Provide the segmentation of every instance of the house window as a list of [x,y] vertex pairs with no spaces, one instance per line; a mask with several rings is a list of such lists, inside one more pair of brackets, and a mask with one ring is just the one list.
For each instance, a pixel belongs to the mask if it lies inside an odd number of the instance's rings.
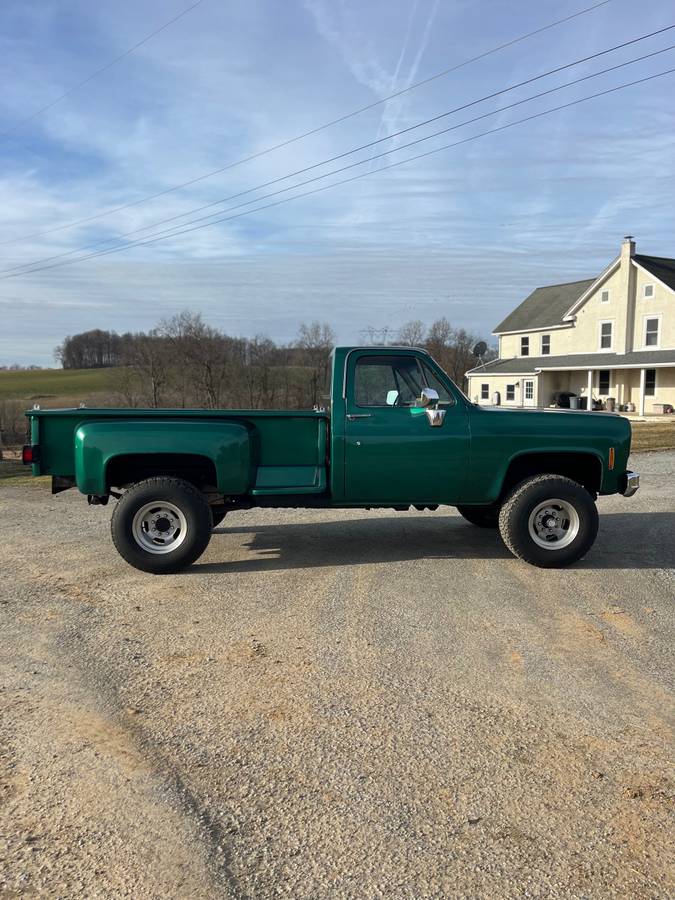
[[550,355],[550,335],[542,335],[541,340],[541,355]]
[[600,349],[612,349],[613,324],[612,321],[600,322]]
[[529,356],[529,337],[525,336],[526,337],[521,337],[521,356]]
[[481,383],[481,400],[489,400],[489,384],[485,383]]
[[646,298],[650,298],[654,296],[654,284],[644,284],[643,295]]
[[656,369],[645,369],[645,396],[654,396],[656,392]]
[[610,298],[610,293],[608,289],[601,291],[601,302],[604,303],[608,303]]
[[506,400],[507,402],[511,401],[515,401],[515,384],[507,384],[506,389]]
[[529,380],[525,382],[525,399],[530,400],[534,398],[534,382]]
[[598,387],[600,395],[608,395],[610,390],[610,370],[599,370],[599,387]]
[[644,345],[647,347],[658,347],[659,341],[659,317],[650,317],[645,319],[645,334]]

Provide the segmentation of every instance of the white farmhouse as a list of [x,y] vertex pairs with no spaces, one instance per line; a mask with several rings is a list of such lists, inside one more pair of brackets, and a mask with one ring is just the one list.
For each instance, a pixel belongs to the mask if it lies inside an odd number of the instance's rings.
[[499,358],[467,372],[471,400],[488,405],[498,402],[506,406],[551,406],[562,391],[578,395],[580,406],[588,408],[588,398],[605,401],[613,397],[616,406],[629,407],[642,414],[662,411],[663,404],[675,406],[675,259],[636,255],[633,237],[624,238],[620,253],[597,278],[537,288],[494,329],[499,341]]

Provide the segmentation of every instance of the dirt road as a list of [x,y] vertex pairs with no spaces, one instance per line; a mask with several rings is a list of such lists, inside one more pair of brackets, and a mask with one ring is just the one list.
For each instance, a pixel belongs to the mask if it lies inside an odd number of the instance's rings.
[[536,570],[509,557],[496,533],[475,528],[446,508],[435,513],[258,511],[229,515],[201,561],[188,573],[159,579],[132,570],[115,554],[107,534],[110,509],[90,508],[74,491],[52,499],[45,485],[0,486],[0,711],[1,896],[234,898],[647,897],[673,897],[672,651],[675,550],[675,452],[635,457],[644,485],[635,499],[601,498],[601,533],[585,562],[561,573]]

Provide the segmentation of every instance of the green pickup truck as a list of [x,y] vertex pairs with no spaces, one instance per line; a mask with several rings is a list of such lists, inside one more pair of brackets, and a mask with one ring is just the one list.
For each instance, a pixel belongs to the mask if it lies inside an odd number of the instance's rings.
[[34,475],[51,475],[53,494],[75,486],[94,504],[106,505],[111,497],[118,500],[111,521],[112,538],[121,556],[134,567],[150,573],[174,573],[192,564],[206,549],[213,529],[229,511],[257,507],[436,509],[439,504],[453,505],[473,525],[498,528],[510,552],[537,567],[560,567],[582,558],[593,544],[598,529],[597,494],[633,495],[638,488],[640,476],[627,470],[631,436],[629,421],[614,414],[581,411],[487,408],[473,405],[425,351],[408,348],[337,347],[330,356],[331,385],[329,407],[310,411],[170,409],[73,409],[28,411],[30,441],[22,453]]

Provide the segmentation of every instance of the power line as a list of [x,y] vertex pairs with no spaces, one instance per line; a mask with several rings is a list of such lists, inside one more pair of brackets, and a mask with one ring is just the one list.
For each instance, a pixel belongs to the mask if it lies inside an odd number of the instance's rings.
[[233,215],[220,218],[213,221],[176,230],[172,230],[172,234],[155,236],[93,253],[73,260],[54,263],[3,276],[4,280],[64,266],[140,246],[145,246],[224,222],[233,220],[278,206],[288,202],[310,196],[329,189],[351,183],[365,177],[395,168],[403,165],[505,130],[596,98],[675,73],[675,67],[667,70],[610,88],[531,115],[443,146],[376,169],[372,170],[280,200]]
[[35,119],[40,115],[49,110],[76,91],[133,53],[150,40],[200,5],[205,0],[197,0],[193,4],[147,35],[141,40],[70,88],[50,102],[17,122],[7,130],[0,134],[0,138],[4,138],[20,127]]
[[[373,147],[386,141],[424,126],[498,96],[626,46],[652,37],[655,33],[650,33],[553,69],[467,103],[382,138],[370,142],[295,171],[193,209],[120,234],[114,237],[99,241],[57,254],[14,266],[4,270],[0,274],[5,274],[90,250],[188,216],[242,197],[324,166],[353,154]],[[434,133],[383,153],[369,157],[371,161],[412,146],[456,129],[579,83],[642,61],[673,49],[674,44],[660,50],[652,52],[576,79]],[[247,202],[233,208],[236,209],[275,195],[363,164],[366,159],[344,167]],[[214,213],[182,224],[193,224],[213,217],[219,213]],[[661,29],[658,33],[674,29],[675,24]]]
[[602,0],[590,6],[499,45],[445,69],[394,93],[277,144],[179,184],[102,212],[48,229],[0,242],[0,246],[43,236],[90,222],[109,216],[126,209],[141,205],[192,185],[286,147],[306,138],[312,136],[390,101],[402,95],[432,82],[475,62],[479,61],[530,38],[604,6],[614,0]]
[[[266,195],[250,200],[231,208],[228,212],[260,201],[334,175],[366,163],[374,161],[419,144],[524,104],[580,83],[675,49],[675,43],[667,47],[602,70],[589,74],[490,111],[391,149],[332,171],[314,177]],[[262,185],[217,202],[222,203],[298,175],[335,160],[367,148],[381,141],[377,141],[321,163],[310,166]],[[120,235],[118,237],[63,254],[59,254],[59,257],[78,252],[135,234],[190,214],[186,213],[179,216],[174,216]],[[189,224],[195,224],[215,217],[220,213],[213,213],[159,232],[160,235]],[[196,212],[208,207],[200,207],[191,212]]]

